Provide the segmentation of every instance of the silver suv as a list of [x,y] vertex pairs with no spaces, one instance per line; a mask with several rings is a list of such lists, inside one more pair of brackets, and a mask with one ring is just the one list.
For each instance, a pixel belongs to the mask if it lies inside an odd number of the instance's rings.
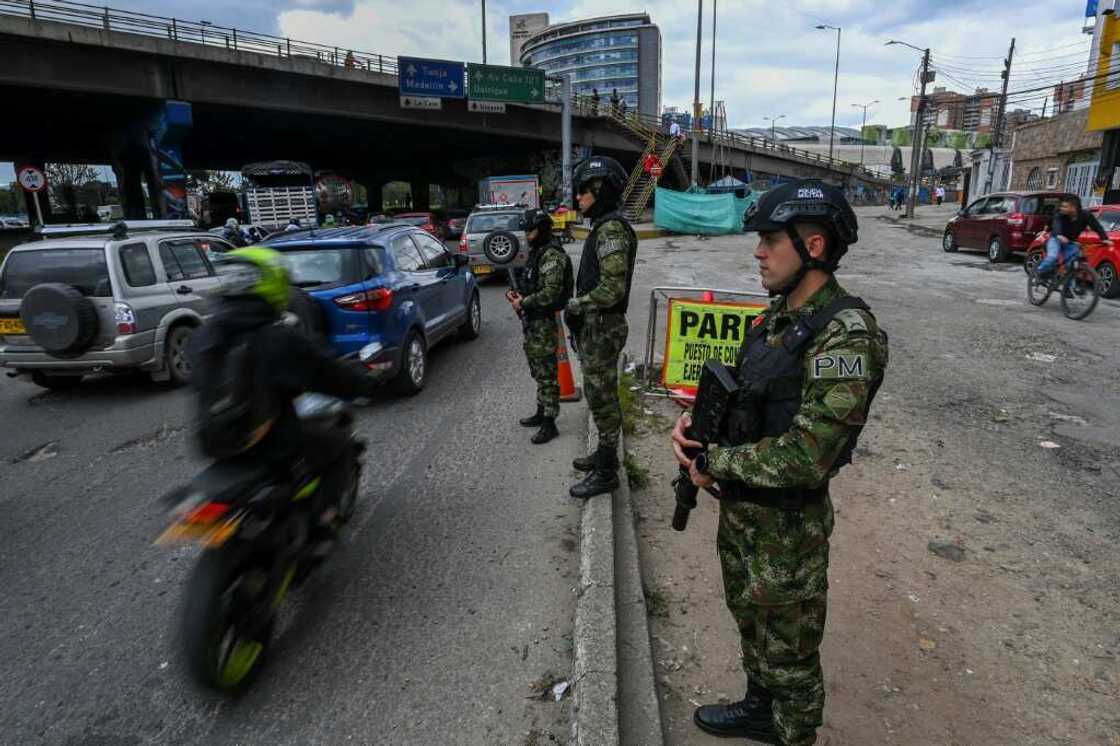
[[520,229],[520,221],[527,207],[521,205],[478,205],[468,216],[459,244],[459,252],[469,254],[470,268],[476,276],[483,277],[493,273],[496,268],[483,252],[484,241],[489,240],[491,252],[500,257],[516,251],[516,257],[502,268],[506,269],[525,266],[529,250],[524,231]]
[[209,298],[221,285],[209,253],[232,250],[232,246],[215,236],[194,230],[190,221],[126,221],[109,226],[46,227],[42,232],[43,239],[13,247],[0,266],[0,366],[8,369],[8,376],[27,375],[37,384],[54,390],[76,386],[84,375],[100,371],[116,372],[138,368],[149,372],[155,381],[187,382],[191,370],[184,353],[191,334],[208,314]]

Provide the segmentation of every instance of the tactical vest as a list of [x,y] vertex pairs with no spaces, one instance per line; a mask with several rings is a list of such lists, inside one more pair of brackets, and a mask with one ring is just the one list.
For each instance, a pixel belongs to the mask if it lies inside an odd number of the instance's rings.
[[[844,295],[809,317],[799,320],[785,332],[779,346],[773,347],[766,343],[766,324],[760,324],[749,331],[740,351],[736,369],[740,389],[725,421],[721,445],[730,446],[754,443],[765,437],[774,438],[789,430],[800,408],[805,369],[804,350],[840,311],[851,309],[870,310],[860,298]],[[724,499],[748,502],[788,510],[800,509],[828,495],[828,478],[816,487],[768,488],[751,486],[739,481],[722,480],[719,485]],[[849,463],[862,427],[852,433],[831,469],[836,469]],[[873,381],[866,406],[868,410],[881,382]]]
[[525,309],[525,316],[527,320],[537,320],[550,318],[558,311],[562,311],[573,294],[574,283],[572,263],[570,258],[557,241],[554,240],[547,244],[531,250],[522,275],[521,288],[523,296],[531,295],[539,291],[540,275],[540,264],[541,260],[548,249],[554,247],[560,251],[564,258],[562,263],[564,275],[563,293],[553,304],[536,308]]
[[597,246],[597,229],[608,221],[615,220],[624,225],[629,236],[628,265],[625,294],[623,298],[613,306],[599,311],[601,313],[614,313],[625,314],[628,307],[634,268],[636,260],[637,238],[632,228],[622,217],[618,211],[613,211],[603,216],[593,224],[588,236],[585,240],[576,285],[577,296],[584,296],[598,285],[600,276],[600,264]]

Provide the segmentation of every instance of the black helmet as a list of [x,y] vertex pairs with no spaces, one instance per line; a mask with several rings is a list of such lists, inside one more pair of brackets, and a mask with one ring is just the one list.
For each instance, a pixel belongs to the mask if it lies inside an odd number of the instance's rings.
[[[833,272],[850,245],[858,241],[858,226],[857,219],[842,190],[817,180],[799,180],[768,191],[746,211],[742,230],[746,232],[771,232],[787,230],[808,268],[822,268]],[[822,225],[829,230],[831,237],[827,263],[811,259],[793,228],[797,222],[810,222]]]
[[533,208],[525,211],[522,215],[520,221],[520,229],[527,233],[535,228],[538,229],[537,238],[531,242],[533,247],[541,246],[551,241],[552,231],[552,219],[547,211],[537,208]]
[[595,197],[596,203],[587,214],[593,218],[616,209],[628,179],[628,173],[615,159],[604,156],[591,156],[576,167],[573,176],[573,185],[576,196],[589,188]]

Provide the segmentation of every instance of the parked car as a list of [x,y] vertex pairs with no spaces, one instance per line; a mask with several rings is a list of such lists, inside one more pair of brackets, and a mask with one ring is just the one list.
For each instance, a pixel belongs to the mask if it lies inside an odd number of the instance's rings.
[[0,216],[0,230],[25,230],[29,228],[29,223],[28,219],[20,216]]
[[[1087,230],[1080,235],[1078,240],[1085,258],[1098,274],[1101,284],[1101,294],[1108,298],[1120,298],[1120,280],[1117,273],[1120,268],[1120,205],[1102,205],[1089,209],[1098,219],[1110,238],[1112,243],[1108,246],[1104,245],[1095,231]],[[1028,248],[1024,262],[1024,269],[1029,273],[1045,254],[1045,245],[1050,236],[1048,229],[1039,233]]]
[[420,227],[441,241],[447,239],[447,224],[437,212],[408,212],[398,214],[392,217],[394,222]]
[[38,385],[53,389],[72,388],[87,374],[100,371],[117,372],[139,369],[149,372],[155,380],[188,381],[191,367],[184,354],[188,339],[209,313],[211,295],[220,288],[220,280],[209,257],[212,251],[229,251],[232,247],[216,236],[192,230],[190,221],[124,221],[114,225],[64,226],[43,228],[42,239],[13,247],[0,266],[0,364],[13,376],[27,376]]
[[447,228],[448,230],[447,239],[457,239],[461,237],[469,213],[464,210],[449,210],[447,214]]
[[505,265],[508,268],[523,267],[527,260],[529,248],[525,233],[520,227],[520,222],[526,208],[522,206],[499,205],[489,206],[476,206],[469,216],[459,242],[459,252],[468,256],[472,272],[479,276],[491,275],[496,269],[483,252],[483,244],[491,234],[492,250],[500,254],[516,253],[513,261]]
[[416,394],[426,383],[428,353],[439,341],[455,335],[468,340],[477,338],[481,330],[481,304],[475,276],[468,270],[466,258],[449,252],[442,243],[420,228],[398,223],[288,232],[269,238],[264,244],[282,253],[294,285],[305,291],[316,305],[314,318],[303,317],[314,335],[320,336],[339,356],[368,358],[365,365],[382,379],[391,380],[399,393]]
[[989,261],[994,263],[1005,261],[1014,253],[1024,253],[1039,232],[1046,229],[1061,199],[1073,196],[1067,192],[1010,192],[987,195],[974,201],[948,222],[943,235],[943,250],[950,253],[962,249],[980,249],[986,251]]

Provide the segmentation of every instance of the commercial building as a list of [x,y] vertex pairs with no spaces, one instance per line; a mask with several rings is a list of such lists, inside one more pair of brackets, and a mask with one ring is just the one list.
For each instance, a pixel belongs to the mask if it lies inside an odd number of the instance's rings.
[[1094,197],[1105,203],[1120,202],[1120,22],[1117,18],[1113,0],[1099,3],[1094,27],[1090,64],[1090,81],[1091,99],[1086,130],[1102,134],[1102,142],[1098,173],[1094,181]]
[[569,76],[575,94],[590,95],[595,89],[605,103],[615,89],[626,102],[628,108],[653,117],[659,116],[661,109],[661,32],[645,12],[574,21],[550,25],[531,33],[522,40],[518,60],[522,66],[541,69],[550,75]]
[[1086,205],[1094,202],[1094,183],[1099,163],[1101,145],[1103,138],[1100,132],[1086,132],[1089,109],[1078,109],[1022,125],[1014,131],[1012,149],[1013,171],[1010,187],[1014,189],[1038,190],[1045,189],[1060,189],[1078,194]]
[[521,50],[525,40],[537,31],[548,26],[549,22],[549,13],[536,13],[509,16],[510,54],[510,65],[517,65],[521,54]]

